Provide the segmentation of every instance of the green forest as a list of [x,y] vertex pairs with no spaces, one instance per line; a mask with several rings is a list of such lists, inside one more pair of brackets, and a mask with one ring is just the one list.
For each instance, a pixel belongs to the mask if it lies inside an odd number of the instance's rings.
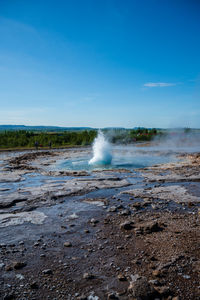
[[[84,146],[91,145],[98,133],[97,130],[70,131],[58,132],[38,132],[22,130],[16,131],[0,131],[0,149],[13,148],[39,148],[56,147],[79,146]],[[131,130],[125,129],[114,129],[110,130],[108,129],[102,130],[111,143],[133,143],[139,141],[149,141],[153,139],[158,133],[156,129],[151,129],[140,128]]]

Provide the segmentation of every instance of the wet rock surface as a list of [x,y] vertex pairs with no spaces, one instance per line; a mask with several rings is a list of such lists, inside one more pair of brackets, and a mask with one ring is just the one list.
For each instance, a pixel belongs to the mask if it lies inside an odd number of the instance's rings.
[[140,198],[153,199],[158,199],[168,201],[168,202],[172,200],[178,203],[200,203],[200,197],[194,196],[187,192],[187,188],[183,186],[179,185],[167,185],[169,186],[151,187],[153,188],[128,190],[121,193],[126,193],[132,195],[137,198],[140,197]]
[[[57,153],[45,152],[41,154],[24,154],[11,160],[7,158],[2,167],[8,171],[2,171],[0,178],[1,189],[0,228],[0,299],[96,299],[168,299],[200,299],[200,288],[199,284],[200,268],[200,242],[199,183],[197,179],[199,170],[199,154],[183,156],[183,162],[167,165],[162,165],[141,170],[142,178],[138,173],[135,182],[130,172],[112,170],[85,174],[60,173],[56,171],[48,171],[49,163],[61,154]],[[166,171],[181,176],[170,183],[165,179]],[[39,183],[33,179],[43,173]],[[151,175],[162,176],[161,181]],[[24,184],[28,179],[31,185]],[[183,182],[183,177],[189,179]]]
[[18,225],[22,224],[26,222],[30,222],[33,224],[43,224],[44,221],[47,216],[43,213],[41,212],[31,211],[33,212],[28,212],[10,213],[4,213],[0,214],[0,228],[3,227],[5,227],[13,225]]

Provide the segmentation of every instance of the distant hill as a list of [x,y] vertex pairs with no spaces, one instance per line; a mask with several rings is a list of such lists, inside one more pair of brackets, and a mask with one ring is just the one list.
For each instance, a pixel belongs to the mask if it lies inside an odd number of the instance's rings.
[[40,131],[50,132],[67,131],[76,131],[89,130],[93,130],[96,128],[86,127],[68,127],[50,126],[35,126],[17,125],[0,125],[0,131],[15,131],[20,130],[33,131],[37,131],[42,132]]
[[106,127],[102,129],[105,130],[109,130],[107,131],[112,130],[129,130],[129,128],[119,127]]

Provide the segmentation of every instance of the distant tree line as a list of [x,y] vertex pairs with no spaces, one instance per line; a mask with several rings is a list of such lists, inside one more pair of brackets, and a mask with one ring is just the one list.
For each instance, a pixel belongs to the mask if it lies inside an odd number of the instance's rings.
[[[158,133],[158,132],[157,129],[153,128],[154,129],[139,128],[138,129],[132,130],[131,129],[130,134],[131,138],[135,140],[136,141],[149,141],[153,139]],[[161,132],[159,133],[160,135],[161,133]]]
[[156,135],[160,135],[163,134],[156,129],[138,128],[137,129],[127,130],[121,129],[123,130],[114,130],[113,134],[111,136],[111,142],[114,143],[127,143],[127,144],[139,141],[151,141]]
[[[52,146],[53,147],[76,146],[84,146],[91,145],[98,133],[97,130],[70,131],[60,132],[37,132],[22,130],[16,131],[0,131],[0,148],[32,148],[37,145],[39,148]],[[137,128],[139,129],[132,129],[134,130],[122,129],[123,130],[118,129],[110,131],[111,130],[103,130],[105,134],[109,137],[110,142],[115,143],[131,143],[139,141],[149,141],[153,139],[158,133],[156,129]]]
[[0,148],[16,148],[21,147],[30,148],[35,147],[36,143],[40,147],[49,147],[49,145],[55,147],[70,146],[81,145],[83,146],[90,145],[93,141],[97,134],[97,131],[93,130],[88,131],[86,130],[79,132],[69,132],[51,133],[43,132],[39,133],[27,131],[10,131],[0,132]]

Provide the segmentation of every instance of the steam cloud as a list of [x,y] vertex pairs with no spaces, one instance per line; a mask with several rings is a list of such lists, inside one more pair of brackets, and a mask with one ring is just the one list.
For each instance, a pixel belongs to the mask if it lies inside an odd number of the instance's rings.
[[104,135],[102,131],[99,131],[97,136],[94,141],[93,148],[93,158],[89,161],[89,165],[107,165],[111,164],[112,158],[109,141],[106,140]]

